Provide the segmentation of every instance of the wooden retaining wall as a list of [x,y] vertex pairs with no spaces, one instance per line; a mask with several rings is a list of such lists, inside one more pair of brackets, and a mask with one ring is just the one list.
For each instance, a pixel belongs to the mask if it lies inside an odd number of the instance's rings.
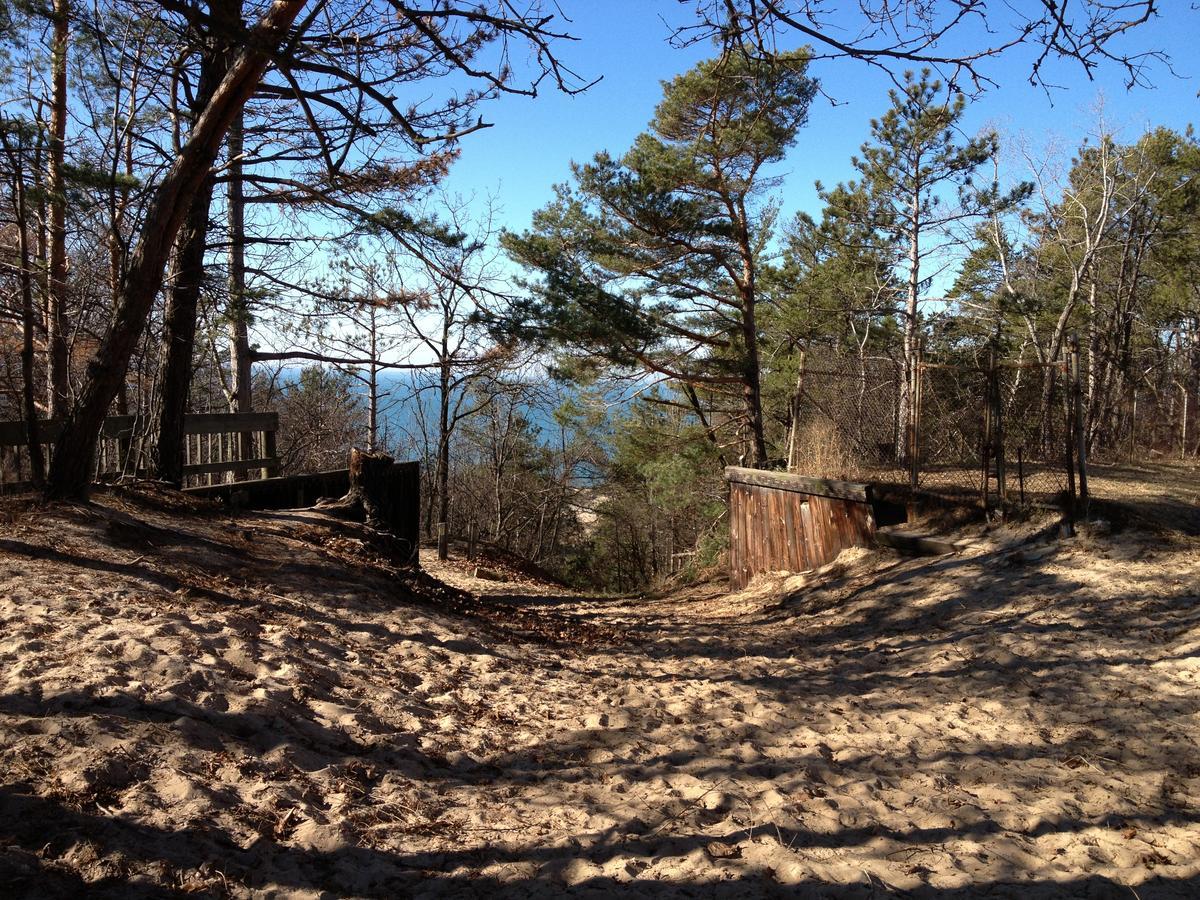
[[832,561],[845,548],[870,545],[874,541],[875,527],[869,485],[729,466],[725,472],[730,492],[730,583],[732,591],[744,588],[756,574],[775,571],[802,572]]

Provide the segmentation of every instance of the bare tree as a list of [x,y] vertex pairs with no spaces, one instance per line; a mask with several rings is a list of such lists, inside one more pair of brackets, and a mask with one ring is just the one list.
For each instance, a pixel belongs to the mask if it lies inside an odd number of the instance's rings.
[[[495,271],[497,260],[491,203],[480,218],[471,221],[462,198],[444,199],[444,213],[457,238],[442,245],[417,261],[421,271],[408,273],[408,278],[416,278],[420,301],[399,307],[417,353],[428,357],[432,365],[414,383],[414,395],[418,403],[431,394],[436,409],[435,444],[436,522],[450,523],[451,446],[459,424],[491,403],[493,393],[472,390],[483,381],[498,379],[515,362],[513,350],[490,343],[484,324],[485,315],[498,295]],[[402,284],[406,274],[397,271]]]
[[[1128,86],[1149,85],[1152,70],[1170,64],[1165,52],[1151,48],[1130,48],[1122,41],[1159,15],[1159,0],[1079,0],[1072,2],[990,3],[986,0],[866,0],[841,7],[823,0],[679,0],[695,9],[696,21],[676,30],[673,40],[680,46],[717,39],[731,52],[748,48],[769,55],[805,42],[812,48],[812,60],[854,60],[886,73],[895,80],[906,69],[925,66],[934,69],[953,90],[979,91],[996,85],[986,64],[1023,47],[1035,53],[1029,75],[1030,83],[1049,89],[1047,65],[1056,60],[1075,63],[1091,78],[1099,67],[1110,64],[1123,72]],[[1194,3],[1186,11],[1176,10],[1175,15],[1196,15]]]
[[304,5],[304,0],[275,0],[249,34],[214,91],[212,99],[199,116],[180,153],[159,186],[147,212],[112,321],[88,367],[86,379],[64,424],[47,480],[46,491],[51,498],[85,497],[88,491],[92,461],[105,416],[119,388],[164,277],[164,268],[170,249],[195,196],[207,175],[230,123],[256,87],[270,61],[269,50],[279,47]]
[[[369,96],[383,113],[406,129],[417,146],[448,141],[487,126],[481,120],[466,126],[460,116],[481,97],[500,92],[534,93],[545,76],[564,87],[569,74],[559,65],[550,45],[562,35],[549,28],[553,19],[534,10],[518,13],[506,1],[483,6],[449,3],[428,10],[393,1],[355,5],[311,4],[304,18],[305,0],[275,0],[255,26],[247,30],[240,23],[231,41],[238,49],[209,101],[195,117],[192,129],[157,187],[130,260],[119,302],[64,428],[64,451],[55,456],[46,491],[55,498],[86,495],[90,465],[101,423],[121,383],[163,279],[163,272],[172,244],[198,190],[211,169],[226,133],[271,66],[286,79],[302,70],[309,86],[306,100],[342,117],[343,133],[352,137],[341,149],[349,156],[357,134],[370,132],[372,124],[343,103],[337,91],[325,92],[320,85],[349,82],[352,96]],[[398,75],[396,49],[413,48],[413,66],[435,66],[477,80],[484,87],[464,94],[431,119],[422,118],[420,107],[405,109],[381,85]],[[520,41],[534,48],[538,73],[527,87],[516,85],[508,59],[510,41]],[[361,185],[364,173],[357,171],[328,190],[288,180],[284,186],[309,202],[318,196],[328,199]],[[352,47],[366,42],[341,40],[359,19],[380,42],[367,67],[353,57]],[[158,7],[200,30],[218,27],[203,7],[187,4]],[[347,53],[344,72],[304,48]],[[500,48],[494,69],[478,58],[487,47]]]
[[29,130],[26,124],[0,116],[0,147],[4,151],[10,185],[12,210],[17,242],[17,253],[15,265],[20,297],[20,317],[22,332],[21,367],[22,373],[22,414],[26,424],[26,445],[29,451],[33,484],[40,488],[45,472],[45,463],[40,440],[36,393],[34,347],[35,313],[33,295],[33,266],[29,245],[30,218],[26,198],[24,175],[26,161],[23,157]]

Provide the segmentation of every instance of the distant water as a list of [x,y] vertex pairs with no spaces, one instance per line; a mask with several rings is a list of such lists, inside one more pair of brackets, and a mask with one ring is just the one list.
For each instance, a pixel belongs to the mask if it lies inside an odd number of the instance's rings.
[[[437,393],[429,381],[413,372],[381,372],[378,377],[380,396],[380,426],[388,445],[418,446],[423,442],[422,431],[426,431],[432,440],[437,428]],[[531,385],[537,401],[519,403],[519,412],[532,426],[541,442],[549,444],[558,441],[560,429],[554,413],[565,401],[582,398],[583,394],[577,387],[547,380]],[[627,401],[622,390],[612,389],[604,393],[605,401],[613,410],[621,408]],[[353,389],[365,412],[368,404],[367,384],[353,379]],[[287,370],[279,376],[284,383],[294,383],[299,377],[300,368]],[[463,408],[469,408],[469,399]]]

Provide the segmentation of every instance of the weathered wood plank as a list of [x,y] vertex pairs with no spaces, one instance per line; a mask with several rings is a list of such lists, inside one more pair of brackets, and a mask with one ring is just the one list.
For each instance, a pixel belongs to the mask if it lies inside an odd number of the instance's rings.
[[796,516],[801,499],[798,495],[789,492],[782,495],[784,499],[784,518],[783,525],[786,544],[786,558],[789,571],[801,571],[803,567],[803,562],[800,557],[801,544],[796,533]]
[[731,482],[746,484],[773,489],[862,502],[870,502],[871,485],[861,483],[815,478],[808,476],[731,466],[725,469],[725,478]]
[[263,412],[229,413],[198,413],[185,416],[184,429],[186,434],[213,434],[236,433],[260,431],[273,432],[278,430],[279,417],[277,412],[265,411]]
[[[23,421],[5,421],[0,423],[0,446],[24,446],[27,442],[27,424]],[[39,438],[42,443],[49,443],[56,439],[61,430],[63,424],[59,421],[44,420],[39,423]]]
[[[829,563],[848,547],[871,545],[876,526],[867,495],[867,486],[822,480],[733,468],[729,480],[730,526],[730,585],[735,590],[745,587],[756,574],[775,571],[804,571]],[[774,483],[779,477],[787,480],[782,488]],[[833,490],[851,495],[847,497],[832,496]],[[746,481],[738,478],[744,472],[752,473]]]

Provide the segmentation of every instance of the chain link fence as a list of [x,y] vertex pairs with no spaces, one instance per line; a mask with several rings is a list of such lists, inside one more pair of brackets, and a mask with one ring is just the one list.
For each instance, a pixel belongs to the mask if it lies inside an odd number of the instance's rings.
[[1073,411],[1067,365],[988,360],[981,364],[921,357],[911,375],[899,351],[875,350],[846,355],[820,349],[807,352],[794,403],[788,468],[811,476],[893,485],[912,491],[978,500],[988,507],[1047,503],[1064,506],[1075,490]]
[[901,421],[901,399],[905,377],[902,359],[885,352],[868,352],[854,357],[810,350],[806,355],[793,404],[792,425],[789,441],[789,469],[818,477],[906,484],[908,477],[905,461],[905,434]]

